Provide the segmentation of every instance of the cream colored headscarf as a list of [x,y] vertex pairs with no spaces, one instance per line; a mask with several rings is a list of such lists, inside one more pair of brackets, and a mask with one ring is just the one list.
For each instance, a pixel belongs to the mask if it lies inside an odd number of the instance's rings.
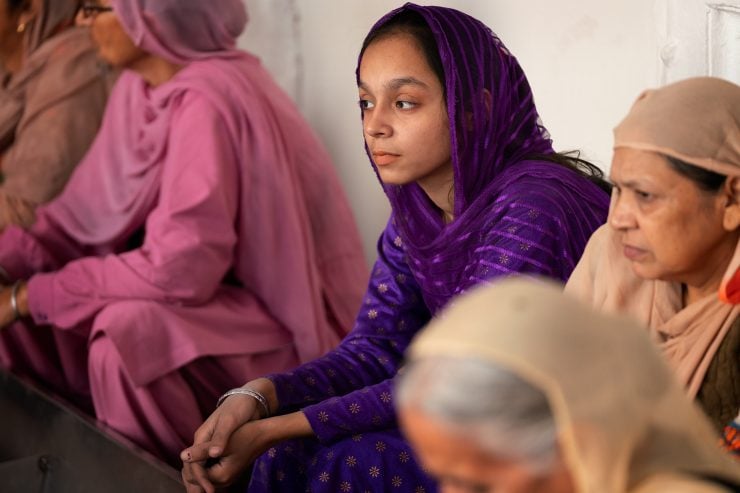
[[[720,345],[740,313],[740,306],[720,302],[720,298],[731,303],[740,303],[740,244],[727,271],[718,297],[710,296],[683,308],[681,285],[677,283],[643,280],[635,275],[629,262],[623,255],[619,240],[612,227],[608,223],[594,233],[567,285],[566,290],[602,310],[629,314],[650,329],[652,337],[661,348],[691,397],[696,397],[710,364]],[[665,154],[702,168],[730,176],[740,176],[740,86],[717,78],[702,77],[689,79],[654,90],[645,91],[635,103],[627,116],[615,130],[615,148],[625,147]]]
[[563,293],[558,285],[521,278],[510,278],[497,284],[476,289],[457,300],[425,329],[412,344],[407,355],[410,360],[439,356],[473,358],[491,362],[517,374],[545,393],[552,409],[565,462],[572,475],[578,493],[610,493],[666,491],[716,492],[714,485],[703,486],[700,477],[709,476],[725,479],[740,485],[740,468],[719,450],[709,422],[686,398],[642,327],[627,318],[599,313]]

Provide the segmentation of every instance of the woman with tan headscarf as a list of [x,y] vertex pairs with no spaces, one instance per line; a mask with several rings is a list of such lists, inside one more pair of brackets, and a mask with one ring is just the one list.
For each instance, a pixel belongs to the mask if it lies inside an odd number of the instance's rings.
[[598,313],[561,292],[560,287],[531,279],[511,279],[472,291],[457,300],[416,338],[407,354],[408,364],[395,387],[401,425],[424,466],[439,480],[442,492],[579,493],[702,493],[739,491],[740,468],[716,447],[713,432],[707,419],[688,401],[641,326],[626,318]]
[[74,28],[74,19],[80,3],[76,0],[0,0],[0,170],[2,183],[0,187],[0,231],[10,224],[28,225],[33,221],[35,207],[52,199],[62,190],[74,168],[83,156],[97,133],[107,99],[110,76],[103,72],[86,29]]
[[608,223],[595,232],[565,290],[601,309],[628,314],[649,328],[651,336],[661,349],[691,398],[696,398],[719,430],[737,416],[740,405],[740,280],[738,269],[740,261],[740,87],[724,80],[705,77],[685,80],[641,95],[627,116],[615,130],[615,149],[610,178],[615,186]]

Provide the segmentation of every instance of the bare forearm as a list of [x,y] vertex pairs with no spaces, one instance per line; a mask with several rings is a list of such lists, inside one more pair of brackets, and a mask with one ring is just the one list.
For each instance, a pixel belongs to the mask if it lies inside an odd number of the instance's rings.
[[308,420],[303,412],[294,412],[289,414],[274,417],[267,420],[263,420],[267,432],[271,442],[275,443],[290,439],[308,437],[314,436],[314,433]]

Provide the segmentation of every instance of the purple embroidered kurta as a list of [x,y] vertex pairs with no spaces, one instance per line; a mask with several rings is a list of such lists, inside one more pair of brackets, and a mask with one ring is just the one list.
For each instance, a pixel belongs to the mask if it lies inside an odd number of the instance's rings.
[[[392,380],[402,363],[403,354],[415,334],[453,297],[482,282],[513,274],[532,274],[567,281],[593,231],[606,220],[609,196],[585,176],[541,157],[554,153],[548,134],[540,124],[529,85],[516,60],[490,30],[479,21],[452,9],[408,4],[380,19],[369,36],[397,15],[417,14],[434,34],[444,70],[454,173],[455,219],[448,225],[417,183],[399,186],[383,185],[394,212],[378,244],[378,256],[364,301],[353,330],[334,351],[289,373],[270,376],[276,387],[282,413],[302,409],[318,439],[287,442],[268,451],[255,465],[250,491],[327,491],[390,491],[429,492],[437,489],[433,481],[419,468],[408,445],[400,436],[393,407]],[[480,95],[487,91],[491,98],[488,105]]]
[[[520,273],[542,275],[565,281],[577,262],[590,235],[606,218],[608,196],[587,180],[564,168],[540,163],[531,165],[531,175],[516,174],[517,178],[502,181],[507,185],[488,213],[488,228],[475,233],[476,246],[455,252],[461,279],[453,291],[434,279],[435,270],[444,268],[445,259],[429,265],[409,264],[402,237],[391,220],[380,238],[378,249],[379,257],[372,271],[370,283],[354,328],[337,349],[320,359],[302,366],[290,373],[272,376],[283,412],[302,408],[321,444],[288,444],[289,450],[275,449],[258,463],[250,491],[288,491],[309,481],[313,491],[340,491],[344,481],[355,485],[360,479],[376,487],[370,491],[391,491],[399,481],[413,491],[420,487],[432,492],[433,484],[415,464],[411,450],[397,436],[392,394],[392,380],[402,362],[403,354],[413,337],[451,297],[479,283],[502,276]],[[302,475],[288,464],[301,462],[295,455],[297,449],[305,451],[302,458],[308,470]],[[283,462],[267,468],[264,462]],[[326,490],[315,489],[326,482]],[[357,467],[346,465],[357,460]],[[377,433],[386,430],[390,437]],[[346,452],[342,457],[337,448]]]

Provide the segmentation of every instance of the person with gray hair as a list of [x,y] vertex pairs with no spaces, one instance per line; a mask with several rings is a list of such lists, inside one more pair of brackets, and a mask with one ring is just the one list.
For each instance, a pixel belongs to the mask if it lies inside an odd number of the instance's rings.
[[740,468],[720,451],[708,420],[688,401],[642,327],[624,318],[600,314],[562,293],[561,286],[529,279],[509,279],[464,294],[421,332],[407,353],[408,362],[396,381],[395,395],[401,426],[425,469],[438,479],[442,492],[583,493],[722,492],[739,490]]

